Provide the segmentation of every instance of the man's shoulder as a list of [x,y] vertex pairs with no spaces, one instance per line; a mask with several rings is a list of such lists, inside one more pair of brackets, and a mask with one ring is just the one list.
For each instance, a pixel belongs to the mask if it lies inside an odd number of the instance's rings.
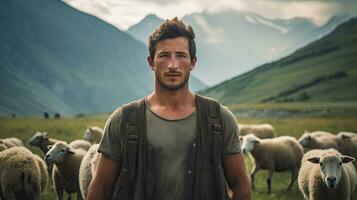
[[132,108],[144,99],[145,98],[140,98],[142,99],[135,100],[128,103],[126,103],[116,108],[112,113],[109,118],[109,119],[117,121],[120,121],[124,114],[125,114],[129,111],[130,113],[129,109],[130,107]]

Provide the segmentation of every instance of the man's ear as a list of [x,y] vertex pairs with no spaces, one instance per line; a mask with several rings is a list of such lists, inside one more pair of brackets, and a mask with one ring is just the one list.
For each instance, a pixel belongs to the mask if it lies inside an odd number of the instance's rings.
[[147,57],[147,61],[149,65],[152,70],[155,70],[154,60],[150,55]]
[[193,70],[197,62],[197,57],[196,56],[192,58],[191,61],[191,66],[190,70]]

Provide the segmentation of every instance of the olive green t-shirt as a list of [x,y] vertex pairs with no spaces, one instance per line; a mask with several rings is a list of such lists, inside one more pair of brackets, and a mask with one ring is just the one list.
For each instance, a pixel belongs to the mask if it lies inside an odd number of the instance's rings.
[[[147,103],[146,109],[147,131],[147,139],[149,144],[155,148],[155,166],[157,170],[155,195],[155,199],[166,199],[179,200],[184,199],[185,182],[187,172],[189,148],[190,145],[196,145],[194,141],[196,133],[197,114],[196,110],[191,114],[183,119],[173,120],[169,120],[159,116],[152,111]],[[123,141],[120,141],[120,133],[115,131],[121,122],[120,114],[122,108],[118,108],[111,116],[108,120],[105,127],[105,132],[99,147],[99,152],[104,154],[114,160],[121,162]],[[238,127],[234,116],[225,106],[220,106],[223,129],[223,141],[224,146],[223,150],[223,154],[232,154],[240,152],[240,147],[238,135]],[[138,199],[134,194],[134,200]]]

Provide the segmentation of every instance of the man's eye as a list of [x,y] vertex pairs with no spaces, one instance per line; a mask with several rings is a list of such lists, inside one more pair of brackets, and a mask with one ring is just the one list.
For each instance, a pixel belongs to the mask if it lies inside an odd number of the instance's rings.
[[188,56],[181,54],[177,55],[178,58],[186,58]]
[[161,58],[165,57],[169,57],[169,55],[167,54],[162,54],[158,56]]

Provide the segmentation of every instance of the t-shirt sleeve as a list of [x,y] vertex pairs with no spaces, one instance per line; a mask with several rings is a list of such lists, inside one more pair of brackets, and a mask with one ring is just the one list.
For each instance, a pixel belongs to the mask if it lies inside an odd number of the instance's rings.
[[223,128],[223,144],[224,142],[223,154],[229,154],[240,153],[241,151],[240,143],[239,138],[239,131],[238,127],[237,122],[233,113],[226,107],[222,105],[220,107],[221,113],[221,117]]
[[120,133],[120,124],[122,123],[121,116],[121,107],[120,107],[111,114],[106,123],[104,129],[104,134],[99,145],[98,152],[103,154],[111,159],[115,160],[120,162],[122,159],[122,151],[123,143],[122,145],[123,140],[122,133]]

